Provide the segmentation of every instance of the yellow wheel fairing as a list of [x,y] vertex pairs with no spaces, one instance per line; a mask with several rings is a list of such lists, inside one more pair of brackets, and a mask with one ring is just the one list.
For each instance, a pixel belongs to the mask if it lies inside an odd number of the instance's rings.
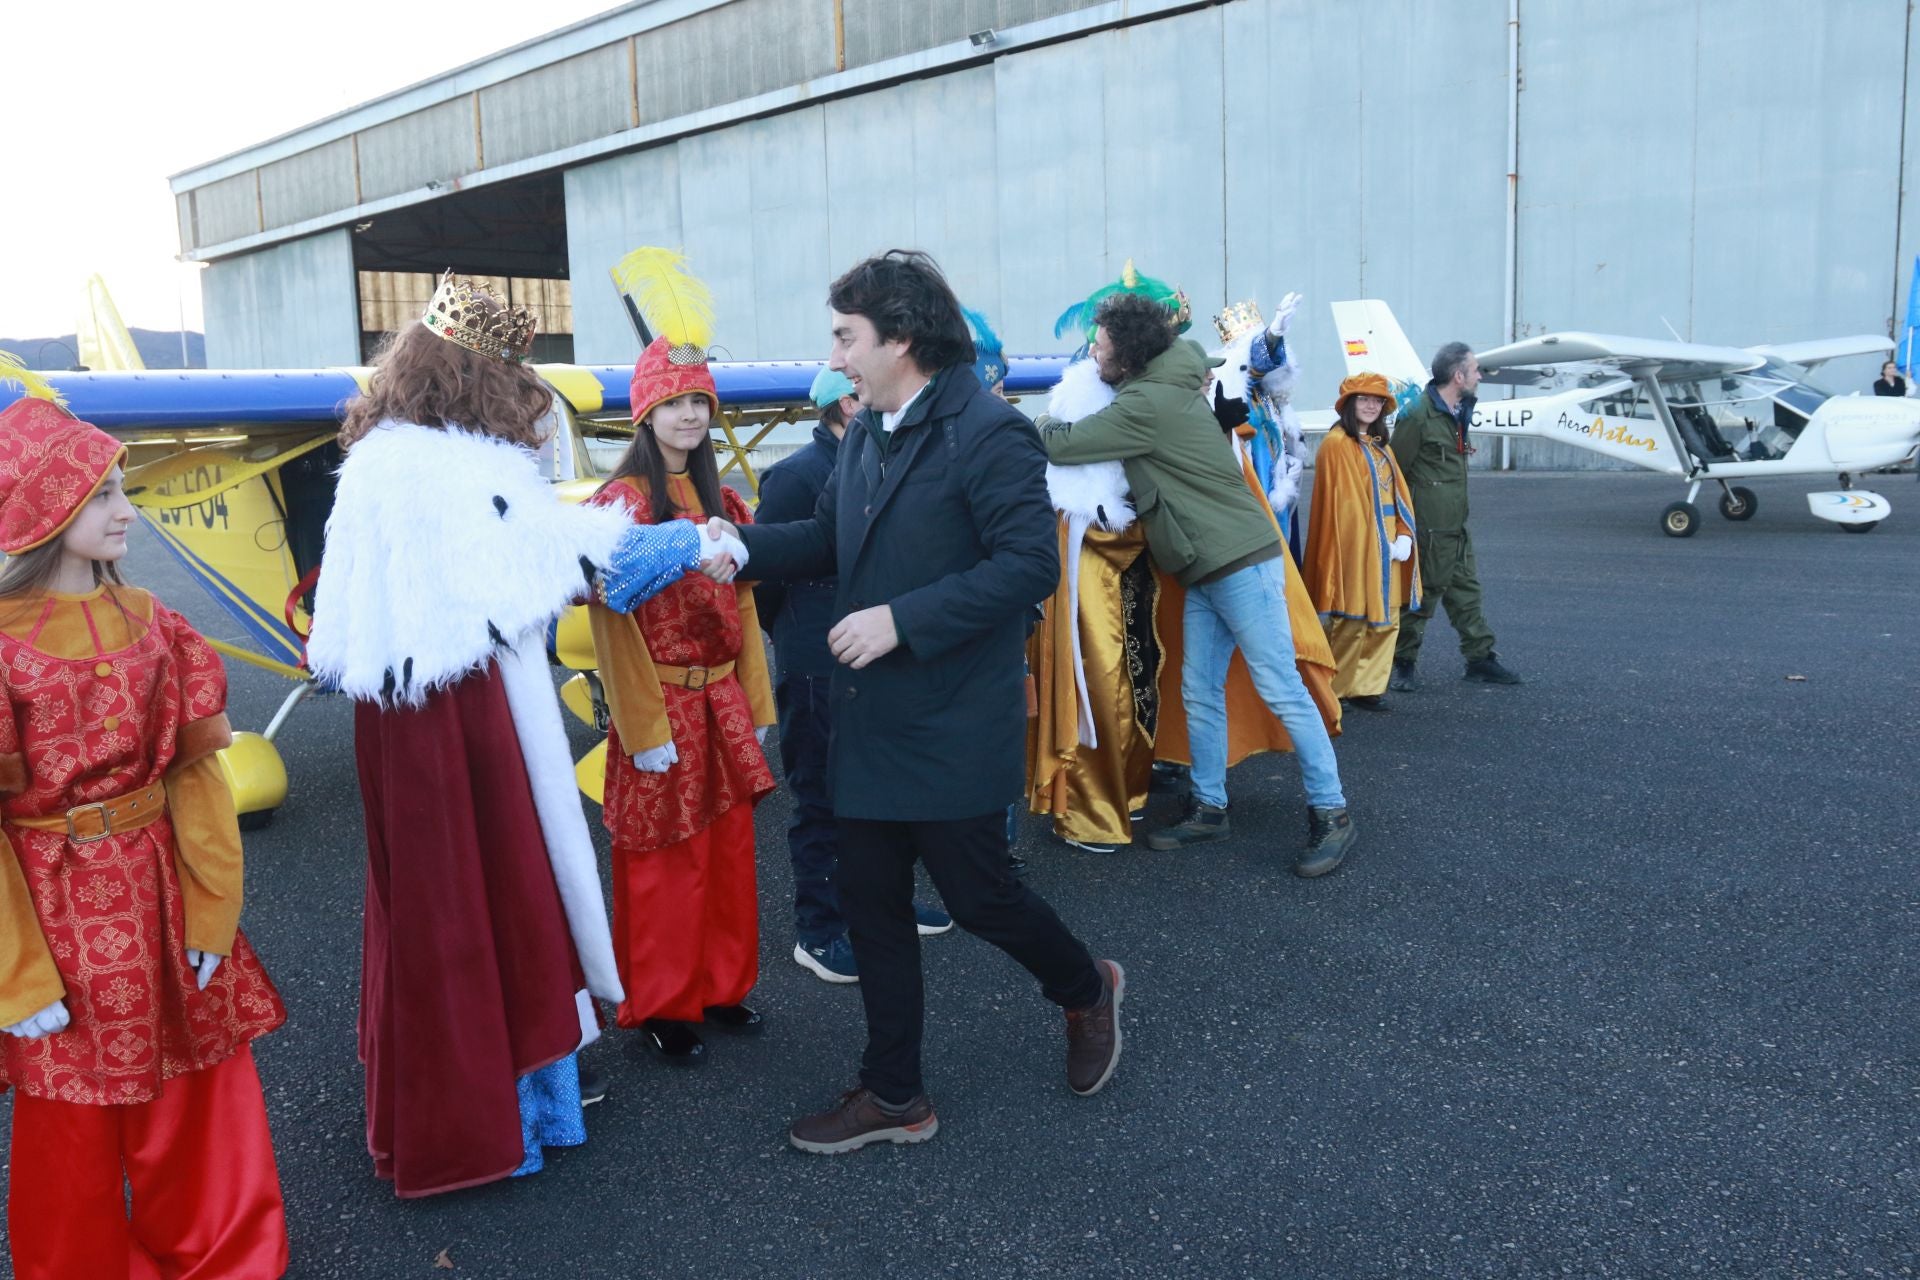
[[269,812],[284,802],[288,792],[288,777],[284,763],[274,744],[261,735],[248,732],[235,732],[231,745],[216,753],[223,776],[234,798],[236,811],[241,814]]

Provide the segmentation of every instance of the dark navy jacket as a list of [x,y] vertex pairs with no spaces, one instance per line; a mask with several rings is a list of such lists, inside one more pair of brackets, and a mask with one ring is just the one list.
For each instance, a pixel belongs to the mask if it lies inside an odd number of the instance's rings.
[[[781,679],[798,676],[831,677],[836,666],[825,638],[838,617],[835,611],[836,578],[832,574],[784,583],[762,581],[755,589],[756,606],[761,620],[773,636]],[[811,517],[821,493],[833,473],[841,442],[824,423],[815,426],[812,441],[761,475],[755,523],[778,524]]]
[[833,677],[834,727],[830,751],[830,784],[838,817],[870,820],[931,821],[976,818],[1004,810],[1024,789],[1025,737],[1024,647],[1029,614],[1058,586],[1057,525],[1045,484],[1046,454],[1030,421],[983,388],[967,366],[945,369],[908,410],[884,459],[867,410],[849,424],[831,477],[810,520],[744,527],[751,573],[765,579],[814,579],[837,571],[836,617],[889,603],[903,644],[859,672],[838,664]]

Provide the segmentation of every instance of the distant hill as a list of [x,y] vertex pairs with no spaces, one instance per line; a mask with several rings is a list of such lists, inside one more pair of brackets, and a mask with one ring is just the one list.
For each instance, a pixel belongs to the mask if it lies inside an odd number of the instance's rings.
[[[132,328],[130,332],[143,361],[150,369],[205,368],[206,364],[204,334],[192,331],[187,333],[188,364],[182,366],[180,332]],[[23,339],[0,338],[0,348],[16,355],[30,368],[45,371],[61,371],[70,368],[75,358],[76,334],[68,333],[63,335]]]

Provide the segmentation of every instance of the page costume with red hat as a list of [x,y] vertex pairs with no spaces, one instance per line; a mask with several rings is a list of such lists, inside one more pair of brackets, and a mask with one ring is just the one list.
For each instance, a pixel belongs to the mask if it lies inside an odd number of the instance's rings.
[[[616,952],[627,997],[618,1010],[620,1025],[702,1022],[710,1010],[736,1010],[757,980],[758,946],[753,807],[775,785],[755,732],[776,720],[767,659],[751,589],[690,573],[630,613],[594,606],[589,611],[612,723],[607,762],[604,822],[613,839]],[[656,406],[693,392],[704,396],[714,417],[720,410],[706,354],[711,311],[704,286],[684,273],[678,253],[642,248],[623,261],[617,275],[659,332],[636,363],[630,399],[637,433]],[[745,502],[730,489],[720,488],[721,510],[707,511],[689,475],[667,475],[674,524],[690,525],[712,515],[743,525],[753,518]],[[644,525],[660,523],[665,506],[639,475],[611,480],[593,501]],[[681,1030],[683,1052],[698,1052],[698,1039]]]
[[[698,533],[637,532],[617,513],[563,505],[530,450],[485,430],[386,420],[348,446],[329,524],[307,657],[316,676],[355,700],[355,747],[369,845],[358,1044],[365,1067],[368,1145],[377,1171],[404,1198],[440,1193],[539,1169],[542,1147],[583,1143],[575,1050],[599,1034],[593,998],[622,999],[593,850],[546,656],[548,626],[597,582],[617,599],[644,594],[698,563]],[[518,361],[532,345],[532,316],[492,304],[448,274],[424,321],[431,332],[491,359]]]
[[[1326,626],[1328,641],[1338,667],[1332,689],[1341,698],[1377,698],[1387,691],[1403,608],[1419,608],[1421,597],[1419,567],[1411,554],[1416,518],[1408,487],[1388,443],[1362,430],[1356,439],[1337,422],[1321,442],[1316,457],[1306,557],[1301,567],[1306,586]],[[1384,375],[1363,372],[1344,379],[1335,405],[1338,413],[1358,395],[1376,396],[1384,402],[1380,422],[1393,412],[1396,400]]]
[[[30,588],[0,598],[0,829],[0,1027],[0,1089],[14,1089],[8,1216],[14,1272],[21,1280],[105,1276],[279,1277],[288,1263],[284,1213],[261,1089],[248,1045],[285,1020],[279,996],[237,925],[242,899],[242,852],[234,806],[213,753],[231,742],[221,661],[188,623],[143,590],[106,583],[78,595]],[[0,412],[0,551],[15,557],[58,540],[124,457],[120,442],[42,399],[26,397]],[[195,974],[203,953],[212,962],[209,979]]]

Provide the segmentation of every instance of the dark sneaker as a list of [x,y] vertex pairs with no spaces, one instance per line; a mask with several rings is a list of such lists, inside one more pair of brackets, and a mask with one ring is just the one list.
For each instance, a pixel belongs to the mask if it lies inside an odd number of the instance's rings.
[[1297,875],[1307,878],[1322,876],[1336,870],[1358,835],[1345,807],[1339,808],[1309,808],[1309,841],[1305,851],[1294,869]]
[[1079,840],[1063,836],[1058,836],[1062,843],[1077,849],[1094,854],[1109,855],[1116,853],[1120,846],[1113,844]]
[[1205,804],[1189,793],[1180,822],[1150,834],[1147,841],[1149,848],[1160,851],[1179,849],[1195,844],[1226,837],[1231,831],[1227,808]]
[[1067,1075],[1070,1088],[1079,1096],[1089,1096],[1100,1091],[1112,1076],[1121,1055],[1122,1034],[1118,1016],[1125,990],[1124,972],[1117,962],[1099,959],[1095,964],[1102,977],[1104,989],[1101,999],[1089,1008],[1066,1011],[1067,1050]]
[[1344,700],[1347,705],[1355,709],[1371,712],[1384,713],[1389,712],[1389,707],[1383,695],[1351,695]]
[[937,1134],[938,1120],[926,1095],[920,1094],[900,1110],[887,1109],[865,1086],[845,1092],[831,1109],[797,1120],[790,1128],[790,1143],[801,1151],[825,1155],[842,1154],[876,1142],[907,1144],[924,1142]]
[[1503,666],[1493,653],[1481,658],[1472,660],[1467,663],[1463,679],[1499,685],[1520,685],[1524,682],[1519,676]]
[[913,905],[917,931],[920,936],[932,936],[946,933],[954,928],[954,921],[950,914],[943,910],[915,901]]
[[1186,791],[1190,785],[1190,770],[1188,766],[1166,761],[1154,761],[1151,767],[1150,792],[1157,794],[1176,794]]
[[796,943],[793,954],[793,960],[826,982],[848,984],[859,982],[857,965],[848,939],[843,935],[823,944],[812,947],[804,943]]
[[680,1065],[694,1065],[704,1060],[705,1045],[690,1025],[684,1022],[661,1019],[645,1019],[641,1025],[646,1043],[665,1060]]
[[1415,671],[1415,664],[1410,661],[1394,660],[1389,685],[1390,690],[1398,692],[1416,692],[1420,686]]
[[603,1074],[581,1062],[577,1064],[581,1107],[585,1107],[597,1104],[605,1100],[608,1090],[607,1081]]

